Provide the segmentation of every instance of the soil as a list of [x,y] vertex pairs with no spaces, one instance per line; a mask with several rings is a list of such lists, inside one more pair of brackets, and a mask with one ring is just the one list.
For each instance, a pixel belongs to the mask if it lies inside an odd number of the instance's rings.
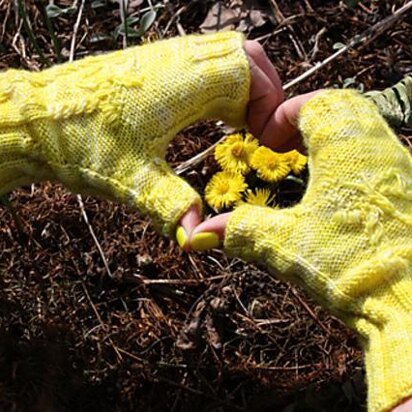
[[[272,278],[262,269],[236,259],[230,260],[219,251],[185,254],[173,242],[156,233],[149,220],[125,206],[90,197],[82,197],[88,218],[109,265],[109,274],[81,212],[76,196],[57,184],[47,182],[15,190],[9,197],[11,205],[0,206],[0,411],[211,411],[364,411],[366,399],[362,355],[353,332],[310,300],[301,289]],[[127,46],[188,33],[234,28],[244,31],[250,40],[258,37],[285,84],[326,58],[344,44],[393,13],[404,2],[299,0],[295,1],[147,1],[129,1],[127,15],[141,18],[152,5],[157,11],[154,23],[139,37],[128,38]],[[45,7],[49,2],[4,0],[0,2],[0,69],[17,68],[38,70],[69,59],[70,47],[81,2],[62,0],[53,4],[66,11],[46,22]],[[290,96],[324,87],[353,87],[366,91],[390,86],[412,71],[412,18],[410,14],[347,52],[286,92]],[[120,1],[86,1],[75,38],[75,59],[124,47],[124,36],[114,36],[121,26]],[[181,132],[171,146],[167,157],[174,167],[207,148],[225,134],[222,126],[213,121],[199,123]],[[212,155],[183,174],[201,193],[216,168]],[[292,196],[281,186],[277,199],[283,206],[299,200],[301,189],[293,188]],[[409,144],[410,130],[398,130],[402,140]],[[29,34],[29,26],[36,37],[37,49]],[[24,6],[25,18],[16,8],[19,3]],[[132,21],[130,27],[138,31],[140,22]]]

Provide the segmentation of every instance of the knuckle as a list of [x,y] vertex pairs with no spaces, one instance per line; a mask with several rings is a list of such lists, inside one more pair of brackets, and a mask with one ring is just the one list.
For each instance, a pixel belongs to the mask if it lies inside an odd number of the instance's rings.
[[256,58],[266,55],[262,45],[257,41],[255,40],[249,40],[245,42],[245,49],[247,53],[251,55],[251,57]]

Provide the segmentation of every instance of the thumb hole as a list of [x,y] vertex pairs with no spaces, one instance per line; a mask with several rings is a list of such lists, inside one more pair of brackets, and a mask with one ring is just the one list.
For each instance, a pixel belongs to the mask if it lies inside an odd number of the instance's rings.
[[175,237],[176,226],[183,223],[187,229],[193,229],[200,221],[202,206],[202,202],[198,193],[192,188],[188,182],[176,175],[164,159],[159,159],[155,162],[151,162],[139,167],[135,173],[134,178],[122,183],[128,188],[130,198],[129,203],[150,216],[155,227],[166,236]]

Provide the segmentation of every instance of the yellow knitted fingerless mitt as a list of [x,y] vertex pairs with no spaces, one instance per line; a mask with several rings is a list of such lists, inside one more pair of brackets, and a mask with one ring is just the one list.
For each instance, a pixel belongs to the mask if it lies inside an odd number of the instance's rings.
[[181,129],[198,120],[208,118],[218,118],[236,127],[244,126],[250,79],[248,62],[243,49],[243,35],[231,32],[207,36],[189,36],[155,43],[82,60],[74,63],[57,66],[39,73],[11,70],[0,74],[0,195],[22,185],[47,179],[60,181],[76,192],[95,194],[125,202],[151,216],[158,227],[166,234],[173,234],[175,224],[191,204],[201,204],[199,196],[188,184],[173,174],[164,159],[168,143]]
[[280,210],[244,205],[235,210],[226,229],[225,248],[228,253],[249,260],[265,263],[273,274],[288,280],[293,280],[308,290],[315,298],[359,333],[364,350],[368,385],[368,411],[373,412],[389,411],[412,393],[412,158],[385,122],[374,105],[353,91],[330,91],[319,93],[302,108],[300,115],[300,126],[309,154],[310,179],[307,190],[300,204],[288,209]]

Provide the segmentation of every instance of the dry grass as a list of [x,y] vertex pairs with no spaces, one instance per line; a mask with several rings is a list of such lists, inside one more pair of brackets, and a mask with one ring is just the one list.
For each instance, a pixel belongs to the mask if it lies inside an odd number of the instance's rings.
[[[365,399],[361,356],[353,334],[292,286],[269,278],[264,271],[238,260],[229,260],[219,252],[183,254],[174,243],[155,234],[149,221],[125,207],[92,198],[84,199],[85,209],[113,274],[111,279],[81,214],[76,197],[59,186],[47,183],[15,191],[11,196],[15,214],[3,206],[0,211],[0,411],[270,411],[350,411],[363,410]],[[307,0],[293,1],[241,1],[249,38],[259,38],[285,81],[291,80],[332,53],[334,44],[346,42],[392,12],[401,2],[365,1],[352,8],[336,2]],[[412,69],[412,20],[410,16],[369,43],[349,52],[291,90],[295,94],[323,87],[341,87],[348,84],[367,90],[391,85]],[[142,38],[128,38],[129,45],[153,39],[198,31],[214,1],[153,1],[130,1],[129,15],[138,16],[151,5],[157,9],[156,21]],[[86,1],[75,40],[75,58],[124,47],[122,36],[114,40],[111,35],[121,23],[120,6],[114,1],[93,10],[91,1]],[[15,2],[2,0],[0,4],[0,68],[16,67],[37,70],[45,66],[15,9]],[[50,20],[57,36],[54,40],[47,25],[41,1],[25,1],[27,18],[45,60],[51,64],[69,59],[74,27],[81,1],[75,2],[75,12]],[[223,135],[223,130],[212,122],[204,122],[187,129],[178,136],[169,151],[169,160],[175,166],[205,149]],[[200,192],[216,167],[210,157],[184,175]],[[250,21],[251,8],[260,11],[264,24],[255,28]],[[72,0],[54,1],[61,8],[73,6]],[[282,191],[279,195],[284,205],[294,200]]]

